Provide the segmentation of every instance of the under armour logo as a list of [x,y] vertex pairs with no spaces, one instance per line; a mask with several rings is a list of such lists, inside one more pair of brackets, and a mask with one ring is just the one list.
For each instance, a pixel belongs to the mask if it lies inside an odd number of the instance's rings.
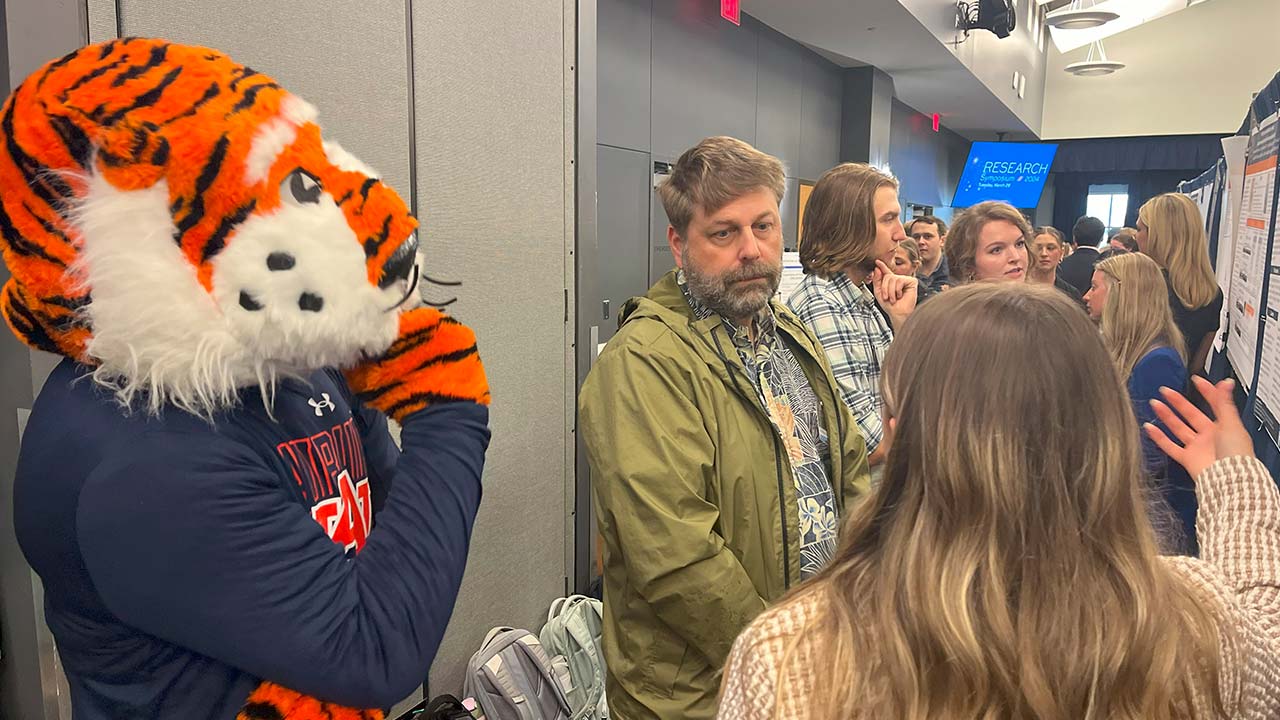
[[309,399],[308,404],[314,408],[316,417],[323,417],[323,410],[326,408],[331,411],[336,410],[335,404],[331,401],[329,393],[321,393],[322,400],[318,401],[314,399]]

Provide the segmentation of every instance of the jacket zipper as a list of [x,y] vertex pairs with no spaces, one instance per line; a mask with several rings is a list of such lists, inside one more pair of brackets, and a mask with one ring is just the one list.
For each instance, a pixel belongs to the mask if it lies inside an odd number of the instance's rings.
[[789,544],[787,528],[787,519],[786,496],[780,458],[779,438],[775,427],[774,436],[774,445],[775,467],[779,495],[780,515],[782,535],[782,546],[784,571],[783,575],[784,583],[784,590],[790,590],[790,571]]
[[[838,491],[840,499],[840,512],[845,513],[845,498],[843,494],[843,434],[842,421],[838,412],[839,406],[834,406],[833,414],[836,420],[837,436],[835,442],[829,443],[829,453],[834,448],[839,454],[839,473],[836,472],[836,456],[833,451],[832,465],[834,478],[831,479],[833,490],[838,487]],[[843,403],[843,399],[833,390],[833,401],[837,403]]]

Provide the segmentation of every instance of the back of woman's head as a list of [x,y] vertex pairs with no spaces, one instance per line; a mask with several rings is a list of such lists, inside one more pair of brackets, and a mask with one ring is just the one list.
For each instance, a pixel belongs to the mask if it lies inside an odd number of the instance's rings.
[[888,351],[882,382],[887,414],[894,422],[882,485],[849,516],[836,558],[810,591],[824,594],[824,609],[806,633],[833,672],[818,680],[820,702],[834,708],[828,717],[956,718],[1170,718],[1172,703],[1185,698],[1185,682],[1200,657],[1214,658],[1180,630],[1189,616],[1201,638],[1206,621],[1160,564],[1154,532],[1146,515],[1137,426],[1121,380],[1092,322],[1055,288],[1016,283],[978,283],[948,291],[917,310]]
[[1174,320],[1168,300],[1164,278],[1154,260],[1144,254],[1126,253],[1103,259],[1095,266],[1095,271],[1101,273],[1109,285],[1101,319],[1101,329],[1105,344],[1116,364],[1121,378],[1127,381],[1135,365],[1148,351],[1161,346],[1174,348],[1186,362],[1186,351],[1181,333]]
[[1175,293],[1184,305],[1192,309],[1205,306],[1213,300],[1219,289],[1209,258],[1207,240],[1200,211],[1195,202],[1182,193],[1166,193],[1153,198],[1140,207],[1138,216],[1140,224],[1146,226],[1146,241],[1139,244],[1143,253],[1149,256],[1160,266],[1168,271],[1170,283]]

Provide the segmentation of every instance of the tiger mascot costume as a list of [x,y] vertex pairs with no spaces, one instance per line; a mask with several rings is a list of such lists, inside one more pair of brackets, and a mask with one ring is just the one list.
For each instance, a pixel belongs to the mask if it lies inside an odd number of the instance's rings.
[[[357,158],[322,137],[314,109],[267,77],[213,50],[127,37],[83,48],[47,64],[14,90],[0,112],[0,246],[11,276],[0,292],[0,310],[15,335],[32,348],[65,356],[37,398],[23,437],[13,503],[22,551],[45,584],[47,620],[57,642],[77,718],[371,719],[421,684],[437,649],[461,582],[488,440],[488,386],[471,330],[418,300],[416,221],[402,200]],[[388,437],[387,416],[402,424],[402,449]]]

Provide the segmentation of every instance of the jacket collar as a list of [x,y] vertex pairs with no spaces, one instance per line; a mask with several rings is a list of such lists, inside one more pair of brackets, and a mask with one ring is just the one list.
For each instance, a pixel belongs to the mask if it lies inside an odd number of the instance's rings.
[[[742,367],[732,346],[731,339],[719,315],[712,313],[708,317],[698,318],[681,291],[677,278],[677,270],[672,270],[657,281],[644,296],[632,298],[626,302],[618,316],[619,328],[627,323],[644,318],[658,321],[696,350],[709,366],[722,368],[726,359],[738,367]],[[771,298],[768,309],[774,320],[777,333],[791,341],[793,350],[797,350],[819,366],[821,351],[809,337],[800,321],[783,304]]]
[[950,275],[948,261],[944,252],[941,256],[939,264],[933,273],[926,276],[922,276],[928,283],[941,282],[948,282]]

